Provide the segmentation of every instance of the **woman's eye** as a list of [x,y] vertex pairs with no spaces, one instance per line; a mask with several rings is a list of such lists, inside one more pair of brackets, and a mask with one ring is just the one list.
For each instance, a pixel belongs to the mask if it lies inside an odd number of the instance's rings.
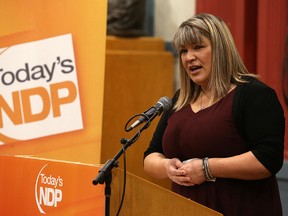
[[197,45],[196,44],[195,49],[200,49],[204,47],[201,45]]
[[183,54],[187,52],[187,49],[181,49],[180,52],[180,54]]

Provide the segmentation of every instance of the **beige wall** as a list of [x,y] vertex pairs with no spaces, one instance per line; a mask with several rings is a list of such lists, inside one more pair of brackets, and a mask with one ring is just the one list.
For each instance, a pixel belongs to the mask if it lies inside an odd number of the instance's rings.
[[181,22],[195,14],[196,6],[196,0],[154,0],[155,20],[154,24],[154,28],[155,36],[163,38],[166,41],[170,42],[176,30],[180,24]]

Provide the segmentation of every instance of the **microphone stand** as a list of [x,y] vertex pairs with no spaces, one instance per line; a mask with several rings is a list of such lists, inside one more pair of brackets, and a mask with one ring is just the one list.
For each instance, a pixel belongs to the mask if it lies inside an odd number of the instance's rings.
[[112,169],[116,167],[118,167],[118,160],[127,148],[137,141],[137,140],[140,136],[142,131],[146,129],[150,126],[150,124],[155,117],[160,114],[159,112],[155,112],[142,128],[141,127],[135,135],[130,139],[124,139],[126,138],[121,139],[121,144],[123,144],[123,146],[119,152],[112,158],[114,159],[109,159],[99,171],[99,172],[95,179],[92,181],[93,185],[102,184],[106,183],[105,184],[105,216],[109,216],[110,212],[110,201],[111,191],[112,173]]

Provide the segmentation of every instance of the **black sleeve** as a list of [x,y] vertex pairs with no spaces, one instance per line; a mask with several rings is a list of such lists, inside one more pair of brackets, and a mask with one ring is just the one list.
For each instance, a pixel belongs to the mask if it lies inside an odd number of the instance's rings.
[[238,103],[233,104],[239,109],[236,114],[238,117],[238,124],[240,131],[244,137],[250,149],[257,159],[269,170],[271,174],[276,174],[281,168],[283,164],[284,154],[284,144],[285,124],[284,113],[275,91],[269,87],[259,82],[257,85],[249,85],[245,87],[242,87],[242,93],[237,95],[239,98]]
[[152,137],[152,139],[150,142],[150,144],[146,151],[144,153],[144,158],[150,154],[154,152],[156,152],[163,153],[162,144],[162,138],[166,128],[167,124],[167,122],[169,118],[173,112],[173,108],[178,98],[179,92],[179,90],[178,90],[172,99],[172,104],[171,108],[164,112],[161,117],[156,128]]

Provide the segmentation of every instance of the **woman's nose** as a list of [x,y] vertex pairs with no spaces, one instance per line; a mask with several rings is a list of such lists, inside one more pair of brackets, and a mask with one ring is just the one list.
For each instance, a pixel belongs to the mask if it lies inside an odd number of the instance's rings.
[[196,56],[194,52],[193,51],[189,51],[189,49],[186,56],[187,57],[187,61],[191,61],[196,60]]

